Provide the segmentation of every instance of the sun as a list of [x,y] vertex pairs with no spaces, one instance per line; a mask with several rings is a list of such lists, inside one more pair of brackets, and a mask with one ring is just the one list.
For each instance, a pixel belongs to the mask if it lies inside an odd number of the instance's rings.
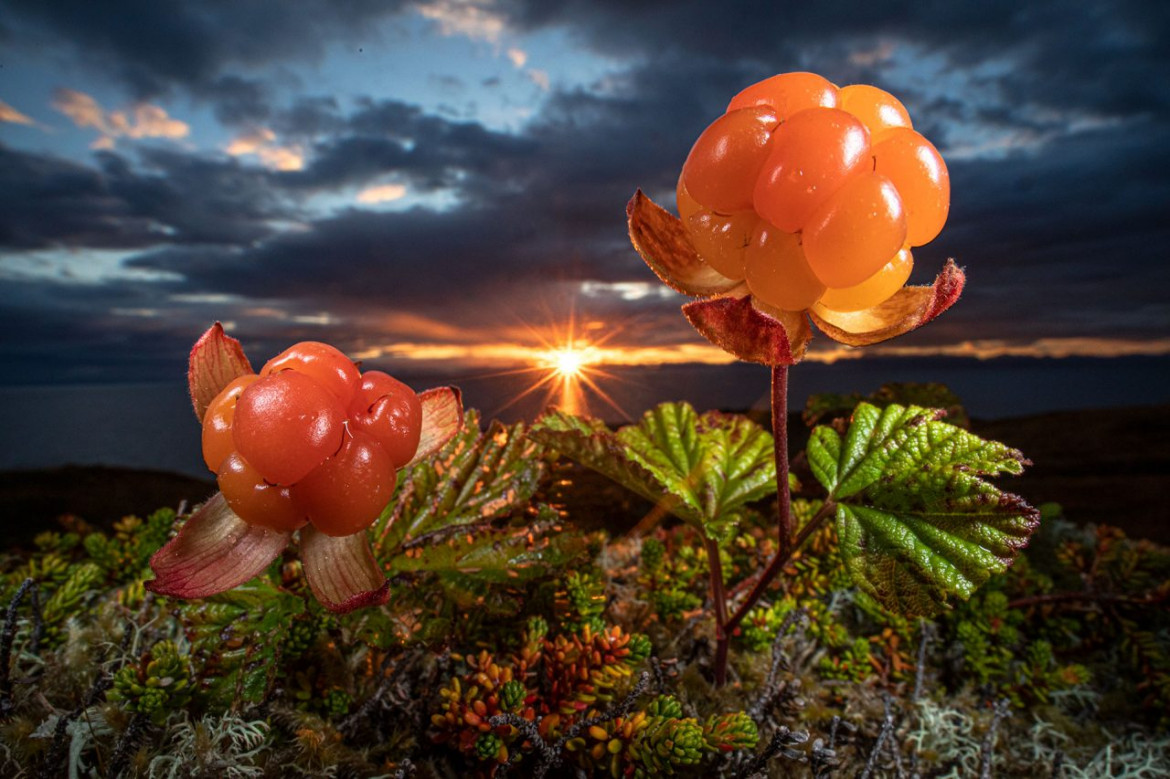
[[555,350],[550,356],[551,367],[564,378],[577,378],[584,371],[587,361],[584,350],[571,347]]
[[604,368],[614,349],[605,345],[623,330],[623,324],[593,320],[583,327],[578,320],[574,305],[565,318],[549,315],[544,323],[535,323],[517,316],[519,323],[529,338],[521,338],[517,348],[522,352],[523,366],[492,375],[529,375],[533,379],[496,410],[497,414],[525,398],[537,394],[543,394],[543,406],[554,405],[562,411],[575,414],[589,413],[590,399],[599,401],[616,412],[622,420],[630,416],[601,385],[620,380]]

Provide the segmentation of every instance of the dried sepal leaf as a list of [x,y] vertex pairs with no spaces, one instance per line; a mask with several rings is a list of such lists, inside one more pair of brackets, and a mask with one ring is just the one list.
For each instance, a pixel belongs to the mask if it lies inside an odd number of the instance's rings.
[[232,511],[221,493],[217,493],[189,518],[178,534],[151,557],[150,564],[156,578],[144,584],[147,589],[158,594],[182,598],[202,598],[229,590],[259,575],[288,544],[291,534],[247,524]]
[[190,394],[196,416],[202,421],[207,408],[215,397],[232,381],[240,376],[254,372],[238,340],[226,334],[221,324],[217,321],[196,342],[190,354],[188,376]]
[[657,205],[639,189],[630,200],[627,206],[629,236],[636,250],[661,280],[676,291],[694,297],[707,297],[728,292],[740,283],[724,276],[709,265],[697,254],[680,220],[674,215]]
[[422,418],[420,440],[416,453],[408,465],[412,465],[435,454],[459,432],[463,424],[463,409],[460,390],[453,387],[441,387],[424,391],[418,395],[422,409]]
[[694,328],[710,342],[741,360],[772,366],[793,365],[803,357],[811,337],[811,331],[807,318],[802,312],[764,311],[747,294],[741,297],[728,296],[692,302],[683,306],[683,313]]
[[363,531],[349,536],[339,537],[329,536],[310,527],[301,530],[300,550],[304,573],[314,595],[321,604],[334,613],[345,613],[360,608],[381,605],[387,602],[389,595],[389,584],[372,552],[367,533]]
[[877,343],[899,336],[933,320],[956,302],[960,296],[965,283],[965,273],[952,260],[948,260],[932,286],[905,286],[888,300],[877,306],[857,312],[838,312],[814,304],[809,313],[816,326],[835,341],[851,346],[864,346]]

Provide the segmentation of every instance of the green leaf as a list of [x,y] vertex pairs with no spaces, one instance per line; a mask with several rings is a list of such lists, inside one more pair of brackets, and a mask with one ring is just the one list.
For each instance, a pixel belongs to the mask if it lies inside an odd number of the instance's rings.
[[775,468],[771,435],[751,421],[741,416],[710,412],[700,415],[687,403],[664,403],[647,412],[638,424],[611,431],[597,419],[572,415],[558,410],[549,411],[536,421],[529,435],[546,446],[614,480],[702,530],[710,537],[722,540],[732,533],[747,504],[763,499],[775,491]]
[[214,706],[236,708],[243,704],[254,704],[261,700],[272,682],[277,665],[277,650],[287,635],[294,618],[304,611],[304,600],[276,587],[267,577],[258,577],[232,590],[206,599],[182,603],[179,614],[191,644],[191,655],[199,671],[200,688]]
[[401,554],[390,561],[392,573],[430,572],[451,577],[470,577],[477,581],[498,584],[513,584],[547,574],[568,564],[589,546],[589,537],[565,529],[556,510],[542,504],[537,510],[537,515],[524,523],[499,526],[488,523],[462,526],[454,532],[432,535],[405,544]]
[[464,428],[433,459],[418,464],[403,472],[399,488],[387,515],[375,529],[374,555],[385,564],[395,557],[404,545],[434,533],[444,537],[463,528],[510,515],[527,505],[546,472],[546,463],[536,442],[526,437],[523,423],[507,426],[494,421],[484,433],[480,431],[478,414],[471,409],[466,413]]
[[996,489],[985,477],[1021,473],[1027,462],[1020,452],[997,442],[986,440],[938,419],[939,412],[914,406],[891,405],[883,409],[861,402],[844,437],[828,426],[814,429],[807,452],[811,468],[837,506],[836,519],[844,564],[859,587],[887,608],[906,615],[929,615],[938,612],[951,597],[966,598],[993,574],[1005,571],[1038,524],[1039,513],[1019,497]]

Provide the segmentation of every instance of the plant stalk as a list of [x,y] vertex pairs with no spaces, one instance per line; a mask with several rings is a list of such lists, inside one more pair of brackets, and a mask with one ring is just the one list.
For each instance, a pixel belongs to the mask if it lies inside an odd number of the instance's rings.
[[784,554],[777,552],[770,561],[768,565],[758,578],[749,594],[728,620],[726,628],[727,632],[732,632],[761,597],[771,583],[791,558],[794,553],[799,550],[811,535],[820,528],[824,521],[836,511],[836,504],[830,500],[826,500],[819,510],[802,529]]
[[715,540],[707,537],[705,543],[707,553],[711,595],[715,611],[716,637],[716,650],[713,665],[715,687],[721,687],[725,684],[730,636],[727,631],[727,602],[723,584],[721,561],[718,544]]
[[714,672],[716,686],[721,686],[725,680],[728,651],[731,634],[793,554],[822,521],[827,513],[824,506],[794,540],[789,485],[788,418],[788,365],[772,366],[771,379],[771,406],[778,507],[777,525],[778,529],[778,545],[777,552],[747,598],[729,620],[726,616],[727,603],[724,599],[721,578],[717,598],[715,588],[715,568],[712,567],[712,594],[716,599],[717,637]]
[[772,366],[771,379],[771,401],[772,429],[777,486],[778,514],[778,554],[786,557],[791,554],[790,545],[793,533],[789,489],[789,472],[790,468],[788,446],[788,366],[784,365]]

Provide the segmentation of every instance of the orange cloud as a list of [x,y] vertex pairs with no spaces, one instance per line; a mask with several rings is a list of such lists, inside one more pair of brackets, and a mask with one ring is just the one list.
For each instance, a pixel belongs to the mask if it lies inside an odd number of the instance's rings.
[[504,18],[489,7],[491,3],[481,0],[431,0],[416,5],[416,10],[424,17],[437,23],[441,34],[445,36],[461,35],[471,39],[497,43],[506,26]]
[[519,48],[514,47],[509,49],[506,53],[509,60],[510,60],[514,67],[521,68],[526,64],[528,57],[526,52]]
[[[466,330],[412,314],[393,314],[381,319],[370,329],[381,329],[388,342],[366,348],[357,358],[370,360],[383,357],[429,363],[455,362],[475,368],[508,368],[547,365],[550,353],[564,347],[565,336],[555,328],[499,328],[486,334],[483,329]],[[843,360],[884,357],[955,357],[985,360],[1007,357],[1054,359],[1076,357],[1170,356],[1170,339],[1150,340],[1106,338],[1048,338],[1022,343],[1011,343],[999,340],[964,341],[959,343],[933,346],[879,345],[859,349],[841,346],[808,352],[805,361],[830,364]],[[584,352],[592,366],[653,366],[692,364],[722,365],[736,361],[731,355],[703,341],[649,346],[610,346],[579,335],[572,339],[575,348]]]
[[69,118],[79,128],[93,128],[102,135],[91,144],[92,148],[110,149],[114,147],[117,138],[159,138],[178,139],[187,137],[191,129],[187,123],[170,117],[166,110],[159,106],[141,103],[128,110],[107,111],[91,96],[81,92],[65,88],[58,88],[54,93],[52,104],[54,108]]
[[26,115],[4,102],[0,100],[0,122],[2,122],[32,126],[36,125],[35,121]]
[[388,202],[400,199],[405,196],[407,189],[403,184],[384,184],[372,186],[362,190],[356,197],[357,202],[364,204],[375,204],[384,202]]
[[273,170],[284,171],[294,171],[304,169],[304,150],[298,145],[283,145],[277,142],[277,137],[274,131],[265,127],[258,127],[236,137],[224,149],[226,153],[232,156],[255,156],[263,166]]
[[550,88],[550,77],[546,71],[534,68],[530,68],[524,72],[531,81],[539,87],[543,91],[548,91]]
[[1139,356],[1161,356],[1170,355],[1170,339],[1141,340],[1137,339],[1087,337],[1069,337],[1065,338],[1046,338],[1024,343],[1014,343],[1001,340],[985,340],[965,341],[950,345],[924,347],[896,345],[869,347],[868,350],[882,356],[898,356],[902,357],[929,356],[967,357],[982,360],[1004,357],[1050,358],[1087,357],[1105,358]]

